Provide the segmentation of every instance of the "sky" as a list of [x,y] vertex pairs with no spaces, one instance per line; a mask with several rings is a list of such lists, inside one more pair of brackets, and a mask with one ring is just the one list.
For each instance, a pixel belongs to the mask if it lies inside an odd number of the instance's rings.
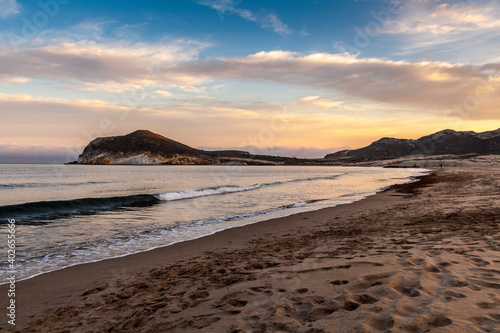
[[337,150],[363,147],[382,137],[415,139],[443,129],[485,131],[500,128],[500,1],[374,0],[141,0],[84,0],[0,0],[0,163],[72,162],[92,138],[106,136],[123,135],[139,129],[147,129],[193,147],[206,149],[239,148],[255,153],[302,157],[320,157]]

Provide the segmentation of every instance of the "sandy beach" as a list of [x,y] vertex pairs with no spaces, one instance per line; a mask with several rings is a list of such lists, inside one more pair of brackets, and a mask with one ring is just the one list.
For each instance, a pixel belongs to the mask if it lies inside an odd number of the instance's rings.
[[[26,332],[312,332],[500,332],[500,167],[446,168],[436,170],[416,183],[397,186],[358,202],[227,230],[214,235],[130,256],[67,268],[17,283],[17,331]],[[12,331],[3,318],[1,331]],[[6,286],[1,286],[0,293],[7,294]]]

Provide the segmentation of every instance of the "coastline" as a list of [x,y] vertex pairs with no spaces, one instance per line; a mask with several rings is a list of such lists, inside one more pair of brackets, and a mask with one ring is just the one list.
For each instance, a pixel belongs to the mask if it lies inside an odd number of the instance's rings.
[[[257,253],[268,253],[264,250],[271,246],[273,242],[287,244],[292,240],[298,238],[309,237],[316,242],[321,238],[325,228],[336,228],[340,231],[331,235],[333,239],[346,241],[364,234],[363,227],[368,229],[372,226],[369,222],[372,215],[378,215],[379,221],[384,221],[384,213],[386,226],[391,227],[395,223],[387,220],[389,211],[405,215],[400,206],[411,206],[416,204],[426,196],[432,196],[435,188],[459,182],[466,183],[472,181],[459,175],[472,172],[463,168],[450,171],[437,170],[435,174],[422,177],[419,182],[393,186],[385,191],[353,203],[303,213],[229,229],[204,237],[122,257],[69,267],[61,270],[43,274],[17,283],[17,330],[25,326],[31,321],[46,315],[30,328],[43,327],[48,330],[62,327],[60,319],[72,326],[71,319],[78,316],[69,314],[76,308],[85,310],[85,304],[99,303],[113,292],[135,281],[145,283],[152,279],[149,275],[176,269],[184,264],[193,266],[193,262],[205,263],[229,256],[236,262],[240,259],[243,264],[258,258],[247,258],[243,253],[258,247]],[[207,328],[212,325],[228,330],[232,319],[224,318],[220,315],[210,318],[202,314],[205,309],[201,305],[200,316],[203,322],[195,322],[191,313],[185,320],[188,324],[180,324],[184,312],[196,309],[196,305],[169,312],[172,316],[171,329],[188,331],[199,326]],[[280,248],[271,262],[278,261],[277,267],[303,267],[310,257],[311,248],[303,253],[303,258],[280,254]],[[348,309],[334,309],[338,305],[330,304],[330,308],[323,307],[315,312],[324,313],[323,317],[311,321],[310,313],[302,319],[307,325],[318,324],[318,329],[327,329],[321,326],[324,317],[330,317],[343,311],[347,314],[354,314]],[[231,317],[231,311],[241,321],[245,306],[232,306],[227,298],[220,307],[214,307]],[[266,278],[265,274],[261,277],[253,271],[264,271],[275,266],[253,263],[255,267],[247,270],[242,276],[252,275],[257,281]],[[221,280],[215,277],[214,283],[204,282],[205,291],[198,293],[218,294],[226,288],[217,285]],[[140,331],[151,329],[157,320],[144,320],[147,316],[143,315],[136,323],[128,323]],[[154,318],[156,313],[170,308],[170,304],[164,300],[157,309],[148,310]],[[87,330],[105,325],[94,315],[95,320],[88,324]],[[340,267],[351,260],[338,255],[331,259],[336,260]],[[316,261],[307,264],[309,268],[327,272]],[[303,326],[296,317],[294,322],[289,322],[282,325],[292,325],[295,330]],[[305,280],[290,278],[298,291]],[[446,320],[438,316],[439,327],[449,327],[453,324],[444,325],[451,319]],[[344,305],[350,303],[360,305],[377,303],[364,303],[351,298]],[[385,235],[381,230],[366,231],[368,237],[377,233]],[[293,251],[301,251],[299,240],[297,245],[289,244]],[[227,284],[231,286],[249,282],[243,278],[243,283],[239,280]],[[487,172],[483,169],[473,171],[487,177]],[[110,308],[116,303],[104,301],[105,307]],[[6,285],[1,285],[0,293],[6,293]],[[376,271],[380,266],[362,268]],[[9,328],[3,321],[0,326],[4,329]],[[106,322],[119,323],[109,318]],[[372,318],[372,324],[365,324],[371,327],[376,320]],[[317,249],[325,244],[315,244]],[[354,219],[356,223],[344,223]],[[137,293],[143,296],[147,298],[147,294]],[[289,273],[288,279],[295,274]],[[285,265],[286,260],[292,263]]]
[[[256,210],[249,214],[244,214],[242,221],[238,221],[238,214],[233,216],[225,215],[230,218],[231,224],[224,221],[213,224],[220,227],[215,227],[202,228],[196,233],[192,233],[186,237],[169,238],[167,234],[162,240],[151,243],[146,240],[141,242],[137,242],[139,246],[126,248],[103,255],[99,256],[87,256],[81,255],[65,261],[56,259],[53,261],[45,262],[44,266],[37,263],[32,264],[25,261],[17,261],[18,268],[21,272],[17,271],[18,282],[30,279],[34,277],[74,266],[112,259],[149,251],[162,247],[170,246],[177,243],[196,239],[211,235],[224,230],[241,226],[306,212],[352,203],[366,198],[386,189],[390,185],[374,189],[339,196],[339,200],[327,204],[311,205],[305,200],[294,205],[288,204],[282,206],[276,205],[272,209]],[[144,200],[152,199],[159,203],[163,200],[170,201],[170,199],[160,197],[172,194],[177,195],[184,195],[188,199],[197,195],[190,192],[203,192],[205,188],[198,190],[190,190],[175,192],[152,194],[127,194],[124,196],[93,198],[88,199],[100,199],[107,200],[140,196],[141,205]],[[413,182],[419,176],[426,173],[421,169],[410,174],[405,173],[406,178],[397,181]],[[35,210],[39,207],[32,207],[45,202],[31,202],[13,205],[13,207],[22,206],[25,211]],[[72,203],[74,201],[79,202],[86,199],[79,199],[58,200],[54,200],[63,207],[72,206],[67,202]],[[259,187],[269,185],[264,183],[247,186],[241,186],[241,192],[248,190],[244,187]],[[12,214],[16,212],[6,211],[4,217],[12,217]],[[57,257],[61,257],[72,256],[67,252]],[[225,191],[225,186],[221,186],[214,189],[220,189]],[[29,257],[29,252],[25,251],[24,255]],[[8,283],[6,281],[2,281],[0,285]],[[325,199],[312,201],[327,201]],[[24,269],[29,270],[27,275]],[[18,219],[23,220],[22,216]]]

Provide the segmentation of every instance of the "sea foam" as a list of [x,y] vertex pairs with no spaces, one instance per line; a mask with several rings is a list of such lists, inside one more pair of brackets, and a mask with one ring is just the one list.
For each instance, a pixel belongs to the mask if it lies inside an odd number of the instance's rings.
[[198,190],[187,190],[179,192],[170,192],[166,193],[156,194],[155,197],[163,201],[170,201],[195,198],[206,196],[223,194],[230,193],[247,191],[254,190],[260,188],[260,184],[253,184],[255,185],[243,186],[224,186],[215,188],[211,188]]

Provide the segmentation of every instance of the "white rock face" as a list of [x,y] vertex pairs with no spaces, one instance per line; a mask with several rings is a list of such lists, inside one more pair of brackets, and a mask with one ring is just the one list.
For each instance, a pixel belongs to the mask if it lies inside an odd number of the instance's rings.
[[158,160],[153,158],[148,157],[147,154],[142,154],[140,155],[134,156],[121,159],[117,160],[114,161],[113,164],[126,165],[153,165],[162,163]]
[[107,153],[105,152],[98,152],[93,154],[87,155],[83,155],[83,154],[78,157],[78,163],[83,164],[87,164],[92,160],[97,161],[101,159],[107,155]]

